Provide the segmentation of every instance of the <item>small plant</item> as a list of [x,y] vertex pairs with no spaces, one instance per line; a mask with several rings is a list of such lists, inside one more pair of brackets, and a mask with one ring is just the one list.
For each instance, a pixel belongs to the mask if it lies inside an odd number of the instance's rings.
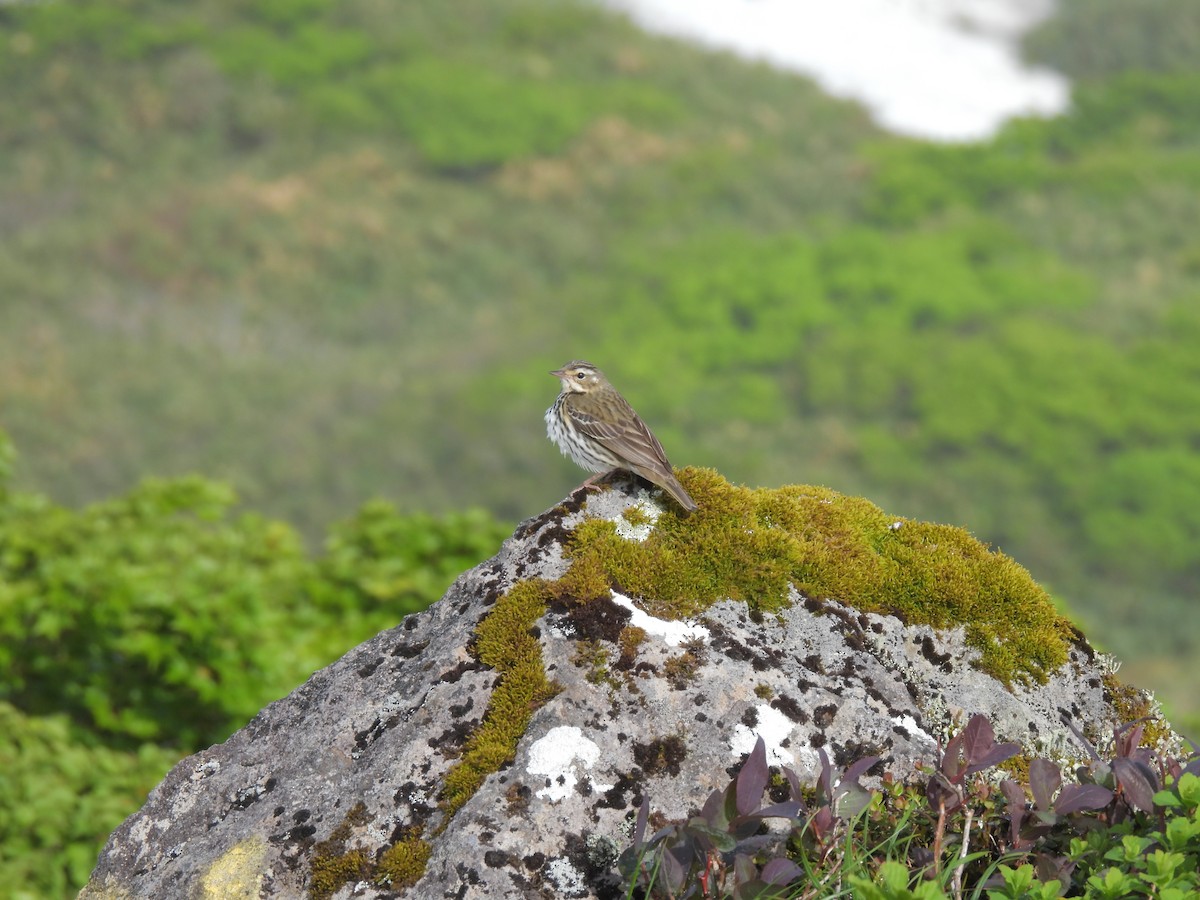
[[847,817],[858,815],[870,801],[871,793],[857,781],[877,760],[877,756],[859,760],[838,777],[822,749],[822,767],[818,783],[819,807],[812,813],[803,798],[800,780],[794,771],[784,766],[775,787],[784,790],[787,799],[761,806],[771,778],[763,740],[759,738],[737,777],[725,789],[712,792],[699,815],[661,829],[648,841],[644,840],[649,813],[649,801],[644,799],[635,828],[633,846],[622,855],[617,865],[632,887],[643,887],[649,895],[676,898],[730,897],[736,899],[784,896],[788,885],[805,875],[805,870],[785,856],[772,857],[759,865],[758,856],[773,845],[781,845],[780,837],[762,833],[765,819],[793,819],[794,829],[821,858],[828,854],[836,827]]
[[[1200,896],[1200,751],[1180,759],[1141,746],[1143,723],[1133,722],[1116,729],[1106,755],[1084,740],[1090,761],[1069,774],[1047,758],[1030,760],[1027,779],[1005,778],[998,787],[986,771],[1020,752],[1017,744],[996,742],[991,723],[977,714],[937,752],[923,779],[906,785],[884,772],[879,790],[869,790],[858,781],[878,760],[866,756],[839,774],[823,751],[815,786],[803,788],[794,772],[784,766],[772,777],[761,739],[733,782],[710,796],[699,816],[666,826],[646,841],[649,800],[640,809],[632,845],[618,863],[628,885],[627,898],[787,898],[795,900],[854,896],[858,900],[975,900],[1047,900],[1068,894],[1100,898]],[[787,835],[762,828],[769,817],[791,820]],[[777,802],[760,806],[766,789]]]

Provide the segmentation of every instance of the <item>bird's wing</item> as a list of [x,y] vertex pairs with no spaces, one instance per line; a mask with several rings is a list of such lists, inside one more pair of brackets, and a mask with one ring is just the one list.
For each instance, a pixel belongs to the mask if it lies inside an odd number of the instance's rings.
[[673,477],[671,468],[661,444],[645,424],[627,403],[622,403],[619,414],[602,418],[568,405],[567,412],[578,430],[585,435],[597,441],[628,463],[630,468],[641,467],[668,477]]

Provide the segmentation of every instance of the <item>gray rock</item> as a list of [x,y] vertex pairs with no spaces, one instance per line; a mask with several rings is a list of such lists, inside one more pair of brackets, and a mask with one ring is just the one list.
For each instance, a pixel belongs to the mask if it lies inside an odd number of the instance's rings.
[[[883,756],[880,767],[903,777],[932,755],[951,723],[985,712],[1000,740],[1018,741],[1030,752],[1082,756],[1060,719],[1064,713],[1085,732],[1103,735],[1121,720],[1105,689],[1106,663],[1079,638],[1066,664],[1045,685],[1009,689],[969,664],[976,655],[959,629],[938,632],[829,601],[814,603],[798,596],[779,616],[751,616],[744,604],[722,600],[690,624],[651,619],[619,597],[589,603],[588,637],[599,643],[580,643],[581,622],[572,609],[552,606],[535,628],[547,673],[562,690],[534,713],[511,762],[492,774],[447,822],[438,803],[443,780],[480,724],[499,676],[472,655],[474,629],[515,581],[535,577],[556,580],[567,570],[562,541],[586,517],[614,518],[649,494],[620,480],[608,491],[569,502],[521,525],[496,556],[461,576],[438,603],[356,648],[261,713],[227,741],[182,761],[109,839],[83,897],[389,897],[401,893],[380,881],[380,855],[404,836],[422,834],[430,852],[420,881],[402,893],[421,898],[620,896],[613,867],[644,796],[667,819],[685,817],[727,781],[761,735],[772,764],[786,764],[811,780],[821,746],[841,765],[870,753]],[[614,641],[630,621],[648,634],[622,671]],[[608,650],[601,666],[595,648]]]

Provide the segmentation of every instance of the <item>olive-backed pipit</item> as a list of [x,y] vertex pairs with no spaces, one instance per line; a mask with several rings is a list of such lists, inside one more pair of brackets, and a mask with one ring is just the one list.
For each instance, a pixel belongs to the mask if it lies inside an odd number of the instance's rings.
[[631,471],[666,491],[689,513],[699,508],[675,477],[661,445],[644,422],[598,368],[584,361],[574,361],[550,373],[560,379],[562,391],[545,414],[548,436],[566,456],[588,471],[599,473],[615,469]]

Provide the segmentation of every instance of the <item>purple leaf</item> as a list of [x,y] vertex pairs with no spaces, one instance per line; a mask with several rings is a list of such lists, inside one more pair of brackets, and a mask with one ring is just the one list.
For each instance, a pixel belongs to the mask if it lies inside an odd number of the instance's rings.
[[1054,857],[1040,853],[1035,855],[1035,870],[1039,880],[1045,883],[1056,879],[1063,885],[1070,885],[1070,875],[1076,867],[1076,863],[1069,860],[1065,857]]
[[1043,758],[1036,758],[1029,763],[1029,784],[1034,800],[1035,807],[1040,810],[1051,810],[1054,794],[1061,784],[1061,773],[1059,767],[1053,763]]
[[965,766],[961,759],[964,732],[960,732],[949,741],[945,748],[939,769],[942,773],[952,780],[956,780],[964,772]]
[[642,847],[648,820],[649,808],[649,799],[645,795],[639,810],[636,821],[635,830],[633,836],[633,842],[635,849],[640,850]]
[[809,825],[814,833],[818,840],[822,840],[830,830],[833,824],[834,818],[832,811],[828,806],[823,806],[809,819]]
[[735,884],[744,884],[758,879],[758,871],[756,866],[751,858],[744,854],[739,854],[734,858],[733,869]]
[[967,769],[966,774],[970,775],[996,765],[1020,752],[1021,748],[1018,743],[1005,743],[997,745],[993,745],[989,752],[974,761]]
[[840,782],[843,787],[848,783],[854,783],[874,765],[879,760],[879,756],[868,756],[853,763],[845,772],[842,776]]
[[1011,840],[1014,848],[1020,848],[1023,843],[1020,837],[1020,828],[1025,816],[1025,808],[1026,798],[1023,788],[1016,782],[1010,779],[1006,779],[1001,782],[1001,788],[1006,798],[1011,827]]
[[833,796],[833,770],[824,747],[820,747],[818,751],[821,765],[818,775],[818,785],[824,798],[831,801]]
[[787,884],[803,876],[805,871],[787,858],[775,858],[766,863],[761,872],[761,878],[769,885],[782,885]]
[[1140,744],[1144,729],[1143,720],[1136,720],[1121,727],[1114,732],[1114,748],[1116,756],[1121,757],[1132,756]]
[[720,820],[722,809],[725,802],[725,791],[721,790],[714,790],[709,796],[704,805],[701,811],[702,818],[711,823]]
[[789,784],[790,790],[790,799],[799,803],[804,811],[806,808],[802,796],[802,787],[799,778],[794,770],[788,767],[783,767],[782,771]]
[[1147,812],[1154,810],[1153,797],[1155,792],[1152,773],[1128,758],[1118,757],[1112,761],[1112,769],[1119,785],[1130,805],[1136,809]]
[[1108,805],[1113,797],[1113,792],[1098,785],[1090,784],[1084,785],[1072,784],[1064,787],[1060,792],[1054,804],[1054,811],[1061,815],[1067,815],[1083,810],[1093,810],[1102,808]]
[[746,815],[758,808],[768,781],[769,774],[766,758],[764,740],[759,736],[750,755],[737,776],[736,785],[736,813],[740,816]]
[[928,781],[925,789],[926,797],[931,807],[936,811],[940,805],[947,810],[955,809],[961,800],[957,789],[947,776],[940,772],[935,772]]
[[988,719],[981,714],[975,714],[969,721],[963,732],[963,745],[967,762],[974,763],[983,758],[992,749],[994,742],[994,731]]
[[[665,878],[667,888],[673,892],[678,892],[682,888],[691,865],[692,856],[690,852],[682,852],[677,848],[673,848],[662,855],[661,860],[662,864],[660,874]],[[687,857],[686,863],[677,857],[677,852]]]
[[770,805],[751,814],[758,818],[785,818],[794,819],[805,813],[805,805],[798,801],[786,801]]

